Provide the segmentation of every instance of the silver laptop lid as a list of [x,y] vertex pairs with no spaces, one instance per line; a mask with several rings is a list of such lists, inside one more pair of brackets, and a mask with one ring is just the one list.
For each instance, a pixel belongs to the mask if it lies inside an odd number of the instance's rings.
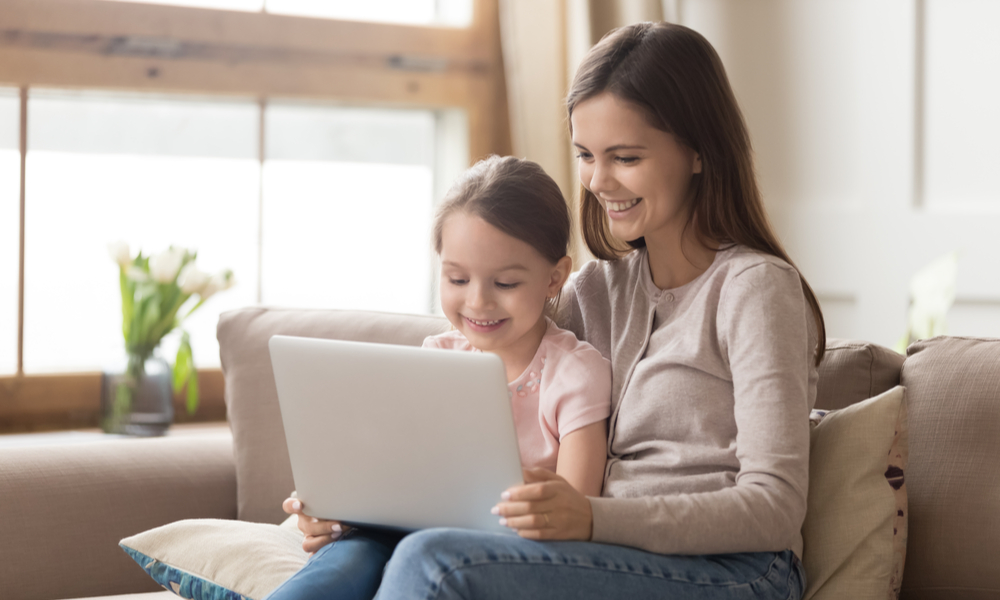
[[268,341],[297,495],[311,515],[354,523],[413,529],[432,527],[456,527],[509,532],[489,510],[500,500],[501,491],[522,482],[520,459],[503,364],[496,355],[390,345],[280,336],[274,336]]

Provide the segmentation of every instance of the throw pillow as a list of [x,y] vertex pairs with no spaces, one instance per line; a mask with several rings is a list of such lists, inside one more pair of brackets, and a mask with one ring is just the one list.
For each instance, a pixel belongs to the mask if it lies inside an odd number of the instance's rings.
[[902,578],[907,536],[907,501],[904,475],[908,454],[908,436],[904,387],[898,386],[877,396],[840,410],[812,412],[810,479],[807,513],[803,528],[804,547],[803,560],[808,582],[804,600],[850,599],[855,600],[882,600],[898,598]]
[[292,516],[281,525],[275,525],[216,519],[194,519],[175,522],[121,540],[120,545],[157,583],[180,597],[193,600],[260,600],[304,566],[309,556],[301,548],[303,537],[296,526],[296,517]]

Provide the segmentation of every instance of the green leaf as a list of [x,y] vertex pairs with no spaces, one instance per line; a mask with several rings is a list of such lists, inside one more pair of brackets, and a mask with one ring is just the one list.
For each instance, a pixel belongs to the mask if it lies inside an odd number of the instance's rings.
[[178,349],[173,372],[173,389],[176,391],[180,390],[188,381],[191,373],[192,361],[192,353],[187,332],[184,332]]
[[191,371],[187,386],[187,403],[186,405],[188,414],[190,415],[196,412],[199,402],[199,387],[197,371],[194,367],[192,357],[191,362]]

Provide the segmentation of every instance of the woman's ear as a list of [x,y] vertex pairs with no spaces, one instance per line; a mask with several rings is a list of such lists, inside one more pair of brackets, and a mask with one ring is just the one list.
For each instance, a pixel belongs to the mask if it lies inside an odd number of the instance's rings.
[[557,297],[572,271],[572,259],[567,255],[562,258],[555,264],[551,273],[550,281],[547,292],[548,298],[553,298]]

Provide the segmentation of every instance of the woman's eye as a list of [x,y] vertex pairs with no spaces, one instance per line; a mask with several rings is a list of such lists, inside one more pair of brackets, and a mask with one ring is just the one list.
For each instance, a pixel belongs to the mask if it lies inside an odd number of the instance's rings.
[[496,282],[495,284],[499,289],[508,290],[516,288],[520,283],[508,283]]
[[639,161],[639,157],[629,156],[622,156],[615,159],[620,163],[626,165],[630,165],[635,163]]
[[581,151],[581,152],[577,153],[576,158],[579,159],[584,160],[588,160],[592,159],[592,155],[590,153]]
[[463,285],[467,283],[467,280],[463,279],[451,278],[449,278],[449,282],[454,285]]

